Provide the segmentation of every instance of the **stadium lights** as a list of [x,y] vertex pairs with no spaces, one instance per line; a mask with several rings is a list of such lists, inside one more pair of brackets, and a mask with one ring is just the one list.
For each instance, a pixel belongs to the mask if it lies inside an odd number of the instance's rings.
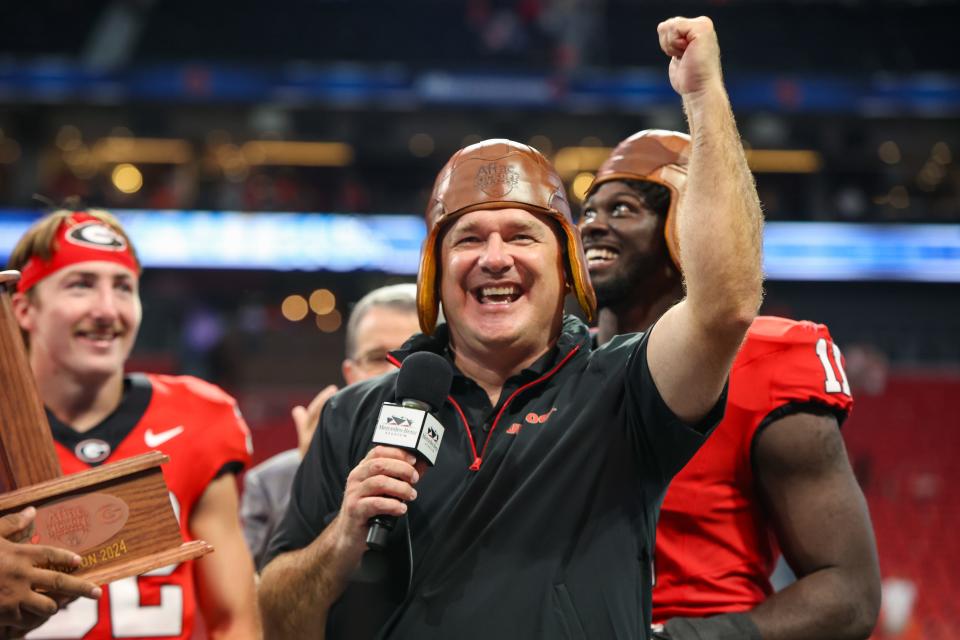
[[242,151],[249,165],[306,166],[316,166],[339,167],[350,165],[353,161],[354,153],[352,146],[348,144],[339,142],[306,142],[284,141],[249,141],[242,146]]
[[587,171],[596,171],[606,158],[610,155],[612,148],[600,146],[576,146],[560,148],[554,157],[554,165],[562,179],[568,181],[579,173]]
[[[811,150],[795,149],[746,149],[746,156],[751,170],[756,173],[815,173],[821,169],[823,162],[820,153]],[[574,146],[559,149],[554,158],[554,165],[562,178],[567,181],[584,172],[595,172],[611,152],[613,148],[600,146]]]
[[100,164],[184,164],[193,160],[193,151],[190,143],[182,139],[152,138],[144,138],[120,136],[110,136],[98,140],[93,148],[93,155]]
[[821,155],[817,152],[810,150],[769,149],[747,149],[746,156],[750,169],[755,173],[814,173],[819,171],[823,165]]

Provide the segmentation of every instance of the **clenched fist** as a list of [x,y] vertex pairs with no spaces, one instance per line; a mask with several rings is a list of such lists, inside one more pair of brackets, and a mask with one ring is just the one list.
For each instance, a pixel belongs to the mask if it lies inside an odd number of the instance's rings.
[[658,24],[658,35],[661,48],[671,59],[669,66],[669,77],[674,90],[683,97],[694,97],[699,94],[712,89],[722,89],[722,76],[718,41],[713,23],[708,17],[689,18],[675,17]]

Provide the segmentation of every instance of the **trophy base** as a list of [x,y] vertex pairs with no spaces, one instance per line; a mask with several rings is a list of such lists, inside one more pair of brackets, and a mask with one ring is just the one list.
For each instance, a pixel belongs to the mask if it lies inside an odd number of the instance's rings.
[[140,575],[161,567],[178,564],[185,561],[196,559],[213,551],[213,546],[203,540],[197,540],[181,544],[179,548],[165,551],[152,555],[100,567],[77,571],[74,575],[94,583],[103,585],[127,577]]
[[30,542],[68,549],[82,556],[82,565],[74,574],[99,584],[104,584],[121,578],[138,575],[157,568],[199,557],[213,550],[205,541],[184,542],[159,466],[170,458],[155,451],[83,472],[50,480],[0,495],[0,516],[34,505],[37,513]]

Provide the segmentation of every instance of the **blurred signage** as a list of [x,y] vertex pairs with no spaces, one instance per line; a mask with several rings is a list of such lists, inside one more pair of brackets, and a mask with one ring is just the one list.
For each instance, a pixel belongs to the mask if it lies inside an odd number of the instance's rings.
[[849,223],[797,223],[777,222],[765,226],[764,263],[767,277],[774,280],[850,280],[960,282],[960,225],[906,224],[877,225]]
[[[112,210],[121,221],[135,245],[145,268],[177,268],[336,271],[368,270],[397,274],[417,273],[420,246],[425,234],[422,217],[411,215],[355,215],[320,213],[247,213],[233,212]],[[16,241],[38,214],[26,212],[0,212],[0,258],[5,262]]]
[[[322,104],[340,106],[378,105],[404,109],[422,105],[495,105],[499,107],[567,109],[577,111],[613,108],[641,109],[659,105],[675,106],[680,103],[664,72],[645,69],[610,71],[596,69],[562,80],[546,74],[448,72],[433,70],[417,71],[400,66],[326,65],[291,64],[272,68],[213,65],[153,65],[114,71],[94,70],[64,61],[0,61],[0,97],[6,102],[74,102],[100,104],[145,101],[197,103],[270,102],[276,104]],[[960,112],[960,77],[953,74],[933,73],[896,75],[879,73],[866,77],[813,74],[731,74],[726,84],[735,107],[749,109],[773,109],[800,112],[842,111],[877,116],[904,114],[934,116]]]
[[[123,210],[116,211],[134,242],[146,268],[181,268],[326,271],[339,272],[366,270],[403,275],[416,274],[419,263],[419,251],[426,232],[420,215],[361,215],[326,213],[263,213]],[[960,282],[960,225],[820,223],[769,222],[765,228],[765,271],[770,280]],[[25,210],[0,210],[0,258],[4,263],[18,238],[40,214]]]

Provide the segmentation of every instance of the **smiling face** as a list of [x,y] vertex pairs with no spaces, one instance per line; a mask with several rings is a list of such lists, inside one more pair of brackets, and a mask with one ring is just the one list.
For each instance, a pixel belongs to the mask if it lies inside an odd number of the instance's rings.
[[[658,214],[648,203],[648,199],[663,202],[664,197],[669,198],[669,194],[664,187],[652,186],[663,191],[645,196],[627,182],[618,179],[603,184],[585,201],[579,225],[590,275],[601,308],[622,304],[643,293],[651,277],[659,277],[672,273],[671,264],[664,237],[665,215]],[[650,203],[659,208],[659,203]]]
[[524,209],[477,210],[456,219],[442,238],[440,295],[454,347],[459,352],[478,354],[495,350],[508,350],[531,357],[544,352],[559,335],[566,283],[563,258],[557,233],[551,225],[542,218]]
[[19,325],[29,336],[30,359],[35,368],[94,382],[122,374],[124,364],[132,348],[141,322],[142,312],[138,289],[138,276],[130,270],[113,262],[90,261],[77,263],[53,273],[36,284],[29,294],[19,293],[14,297],[14,309]]

